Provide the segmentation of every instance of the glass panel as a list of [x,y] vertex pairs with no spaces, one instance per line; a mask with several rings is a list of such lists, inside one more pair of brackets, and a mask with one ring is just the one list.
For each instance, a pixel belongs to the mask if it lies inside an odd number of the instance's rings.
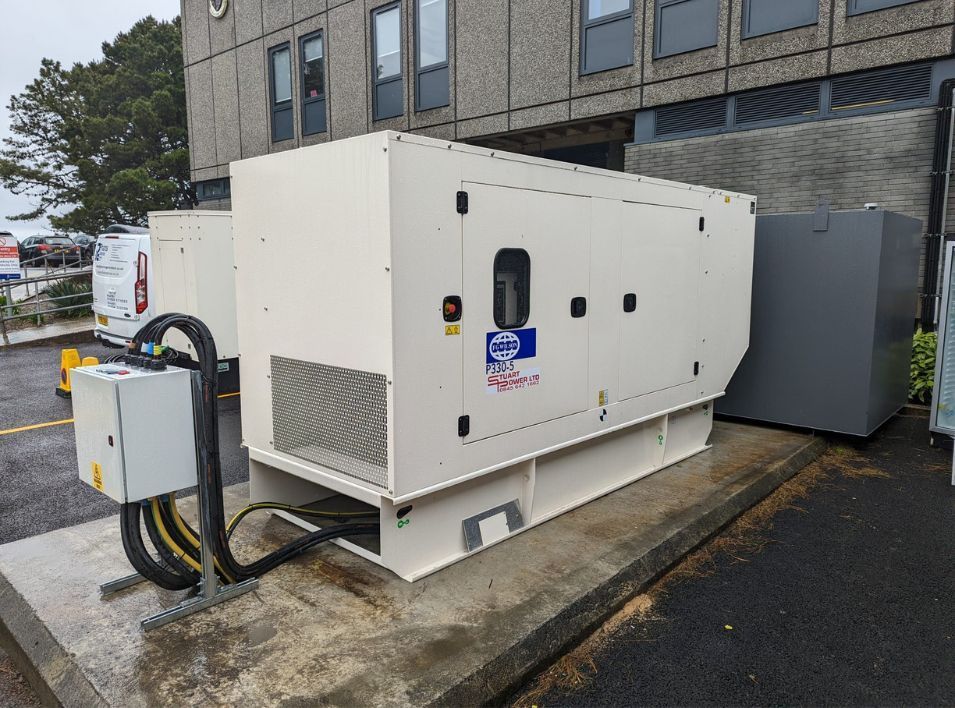
[[746,21],[745,36],[756,36],[817,23],[818,9],[818,0],[748,0],[744,10]]
[[587,20],[594,20],[615,13],[625,11],[630,9],[630,0],[589,0],[587,16]]
[[530,257],[524,249],[502,249],[496,254],[494,262],[494,319],[498,328],[505,329],[521,327],[527,322],[529,314],[530,278]]
[[717,45],[719,6],[719,0],[676,0],[664,4],[661,0],[657,7],[657,26],[655,30],[656,35],[657,57],[668,56]]
[[290,50],[286,47],[272,53],[272,65],[274,90],[273,103],[276,105],[292,99],[292,85],[290,56]]
[[447,62],[447,32],[448,28],[447,11],[447,0],[419,0],[419,25],[418,30],[419,52],[418,67],[422,68]]
[[400,27],[400,18],[399,7],[375,14],[376,78],[380,80],[401,75]]
[[303,41],[303,51],[304,99],[320,97],[324,92],[323,57],[323,39],[320,35]]

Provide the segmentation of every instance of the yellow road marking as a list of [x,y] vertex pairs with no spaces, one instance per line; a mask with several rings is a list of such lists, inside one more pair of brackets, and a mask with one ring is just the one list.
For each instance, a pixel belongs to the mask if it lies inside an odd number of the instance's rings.
[[[0,430],[0,436],[39,429],[63,425],[74,423],[74,418],[60,420],[34,424],[4,430]],[[233,392],[235,393],[221,394],[217,398],[228,398],[240,395],[240,392]]]
[[73,423],[75,419],[71,418],[61,420],[35,424],[4,430],[0,430],[0,436],[21,432]]

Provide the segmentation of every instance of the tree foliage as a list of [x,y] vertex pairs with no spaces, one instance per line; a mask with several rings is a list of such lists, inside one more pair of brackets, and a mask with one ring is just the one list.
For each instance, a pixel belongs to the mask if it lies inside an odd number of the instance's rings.
[[196,202],[189,178],[189,156],[180,21],[160,22],[149,16],[102,46],[103,59],[66,68],[56,61],[43,59],[38,77],[19,94],[10,99],[11,134],[0,151],[0,184],[15,194],[27,195],[35,206],[34,210],[8,218],[31,221],[46,216],[54,229],[71,232],[98,233],[111,223],[145,224],[148,210],[184,208]]

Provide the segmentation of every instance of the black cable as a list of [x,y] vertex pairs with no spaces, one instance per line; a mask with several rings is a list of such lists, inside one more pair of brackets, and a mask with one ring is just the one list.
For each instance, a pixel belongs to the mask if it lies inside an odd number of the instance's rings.
[[141,535],[140,520],[140,502],[124,503],[121,508],[121,536],[125,552],[132,566],[138,573],[158,586],[168,590],[184,590],[193,586],[194,582],[176,574],[162,566],[153,559],[146,548]]
[[158,529],[151,508],[145,508],[144,523],[150,539],[163,561],[176,575],[188,579],[191,586],[199,582],[199,574],[167,546]]
[[304,535],[250,564],[242,564],[237,561],[230,548],[224,511],[223,487],[219,451],[217,381],[217,352],[214,340],[207,326],[197,318],[179,313],[158,316],[148,323],[134,336],[130,349],[139,352],[145,342],[160,343],[170,328],[180,330],[193,344],[201,380],[194,387],[193,409],[197,442],[200,493],[206,496],[209,502],[201,520],[203,527],[210,529],[214,554],[223,571],[238,581],[261,576],[318,544],[336,538],[373,534],[379,531],[379,524],[339,524]]

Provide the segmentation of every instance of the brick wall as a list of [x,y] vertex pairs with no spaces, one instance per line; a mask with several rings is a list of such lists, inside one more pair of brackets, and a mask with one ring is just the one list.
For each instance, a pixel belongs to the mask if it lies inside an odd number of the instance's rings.
[[[760,213],[813,211],[820,194],[829,198],[833,209],[859,208],[872,201],[887,209],[927,221],[936,116],[934,107],[817,122],[666,142],[626,146],[625,171],[758,195]],[[955,198],[951,197],[947,230],[955,232]]]

